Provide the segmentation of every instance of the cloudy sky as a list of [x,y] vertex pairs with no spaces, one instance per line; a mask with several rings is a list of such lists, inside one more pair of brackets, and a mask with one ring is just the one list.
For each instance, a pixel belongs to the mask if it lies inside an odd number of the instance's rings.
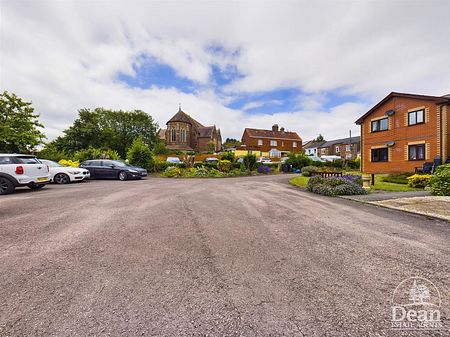
[[244,127],[270,128],[273,123],[297,131],[305,141],[321,133],[328,139],[346,137],[350,128],[356,135],[360,131],[353,121],[391,91],[441,95],[450,94],[450,0],[292,1],[234,1],[198,0],[140,1],[0,0],[0,89],[10,91],[32,102],[46,127],[48,139],[56,137],[75,119],[79,108],[141,109],[153,116],[161,126],[176,112],[181,102],[183,109],[205,125],[215,124],[222,129],[222,136],[240,138]]

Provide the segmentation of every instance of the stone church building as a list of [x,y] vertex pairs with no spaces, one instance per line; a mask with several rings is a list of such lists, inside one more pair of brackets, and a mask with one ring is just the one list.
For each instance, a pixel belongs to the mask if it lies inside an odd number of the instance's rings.
[[159,136],[165,143],[168,148],[172,150],[202,152],[218,152],[222,150],[222,141],[220,129],[215,126],[204,126],[186,113],[180,107],[177,113],[166,123],[167,127],[166,129],[160,129]]

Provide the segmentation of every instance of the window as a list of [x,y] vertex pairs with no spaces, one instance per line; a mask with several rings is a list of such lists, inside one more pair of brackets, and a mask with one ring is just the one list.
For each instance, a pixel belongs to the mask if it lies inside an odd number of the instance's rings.
[[346,149],[347,153],[349,151],[351,151],[351,146],[350,145],[346,145]]
[[277,141],[275,140],[270,140],[270,145],[273,146],[277,146]]
[[258,139],[258,146],[262,146],[263,144],[263,140],[262,139]]
[[0,157],[0,164],[11,164],[13,163],[10,157]]
[[292,145],[295,149],[297,146],[297,142],[295,141],[294,140]]
[[371,154],[372,162],[387,162],[388,160],[388,148],[380,148],[378,149],[372,149]]
[[408,113],[408,125],[414,125],[424,123],[424,110],[422,109],[420,110],[419,110],[411,112]]
[[171,129],[171,140],[172,142],[176,142],[176,131],[173,127],[173,129]]
[[335,147],[335,152],[338,153],[340,153],[340,147],[338,146]]
[[186,141],[186,130],[182,129],[180,132],[180,142],[185,143]]
[[28,156],[19,156],[21,157],[16,157],[19,162],[23,164],[40,164],[40,162],[36,157]]
[[410,161],[419,160],[425,160],[425,144],[420,144],[416,145],[409,145],[408,148],[408,157]]
[[389,127],[388,118],[385,118],[377,120],[371,122],[371,132],[376,132],[388,130]]

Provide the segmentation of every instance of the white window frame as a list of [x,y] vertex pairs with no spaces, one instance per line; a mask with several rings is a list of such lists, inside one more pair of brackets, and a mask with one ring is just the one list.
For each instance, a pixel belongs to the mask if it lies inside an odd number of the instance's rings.
[[336,153],[340,153],[340,147],[339,146],[335,146],[335,151]]
[[277,140],[270,140],[270,146],[277,146]]
[[350,145],[346,145],[346,151],[351,151],[351,146]]
[[263,140],[262,139],[258,139],[258,146],[262,146],[263,144]]
[[297,146],[297,142],[295,141],[293,141],[292,145],[295,149]]

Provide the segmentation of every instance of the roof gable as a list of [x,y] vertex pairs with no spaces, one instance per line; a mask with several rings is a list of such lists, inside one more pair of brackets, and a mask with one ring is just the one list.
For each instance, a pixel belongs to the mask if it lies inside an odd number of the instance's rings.
[[445,103],[450,101],[448,97],[444,96],[433,96],[413,94],[393,92],[392,92],[388,95],[362,116],[354,123],[358,124],[362,124],[365,118],[369,116],[369,115],[380,107],[386,102],[390,99],[394,97],[400,97],[412,99],[429,100],[439,104],[440,103]]
[[165,124],[167,124],[171,122],[181,122],[188,123],[192,125],[196,125],[198,127],[203,127],[203,125],[190,116],[179,108],[178,112]]

